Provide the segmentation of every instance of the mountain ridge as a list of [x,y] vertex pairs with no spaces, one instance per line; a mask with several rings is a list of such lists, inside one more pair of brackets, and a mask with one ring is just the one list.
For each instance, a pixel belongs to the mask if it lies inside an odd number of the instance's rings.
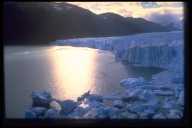
[[16,2],[5,2],[3,10],[4,10],[3,14],[4,32],[3,30],[5,44],[48,44],[48,42],[58,39],[64,39],[84,37],[97,37],[118,36],[136,34],[140,33],[153,32],[163,32],[175,30],[173,28],[169,28],[146,20],[142,18],[124,17],[117,14],[111,12],[97,15],[89,10],[67,3],[43,2],[22,2],[24,3]]

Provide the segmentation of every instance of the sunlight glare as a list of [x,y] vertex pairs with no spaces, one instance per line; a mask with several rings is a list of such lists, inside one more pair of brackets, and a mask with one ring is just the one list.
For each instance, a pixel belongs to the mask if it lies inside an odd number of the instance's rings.
[[[53,52],[49,52],[49,55],[51,59],[52,67],[54,76],[53,81],[55,88],[54,87],[55,92],[55,96],[60,99],[68,98],[75,99],[87,91],[90,90],[92,85],[94,85],[94,79],[93,73],[95,69],[95,65],[96,52],[88,50],[76,48],[74,47],[67,47],[57,46],[53,49],[57,49]],[[69,90],[66,93],[65,90]],[[59,49],[57,48],[60,47]]]

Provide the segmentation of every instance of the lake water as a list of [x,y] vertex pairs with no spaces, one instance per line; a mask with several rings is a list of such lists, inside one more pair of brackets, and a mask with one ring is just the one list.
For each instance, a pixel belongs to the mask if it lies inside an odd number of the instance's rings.
[[7,118],[23,118],[25,109],[31,105],[31,92],[35,90],[45,90],[50,91],[53,96],[58,99],[71,99],[76,100],[76,98],[80,96],[89,90],[93,93],[104,95],[112,94],[118,92],[120,92],[124,89],[119,85],[119,81],[126,78],[131,77],[143,76],[144,78],[149,79],[152,74],[158,73],[162,70],[156,68],[152,68],[136,67],[129,65],[124,65],[120,62],[116,62],[114,56],[111,52],[107,51],[100,50],[88,48],[75,47],[67,46],[41,46],[37,47],[27,46],[8,46],[4,48],[4,63],[5,85],[5,107],[6,111],[5,113]]

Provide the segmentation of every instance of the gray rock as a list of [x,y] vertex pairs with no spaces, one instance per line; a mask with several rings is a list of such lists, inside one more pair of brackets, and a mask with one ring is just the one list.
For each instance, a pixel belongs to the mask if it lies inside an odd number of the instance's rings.
[[87,92],[86,92],[81,96],[77,98],[77,101],[80,102],[82,101],[90,95],[90,90]]
[[162,108],[167,109],[169,110],[174,108],[176,106],[175,101],[175,100],[167,98],[168,99],[165,99],[163,103]]
[[103,96],[103,100],[120,100],[122,99],[118,96],[115,96],[111,95],[113,96],[110,95],[108,96]]
[[59,118],[59,114],[58,111],[57,111],[53,109],[48,109],[46,113],[45,114],[44,118]]
[[159,108],[159,106],[158,102],[150,101],[144,104],[141,104],[139,108],[137,105],[136,110],[131,110],[135,112],[139,115],[140,120],[141,119],[151,119],[152,118],[154,114],[156,114]]
[[144,112],[139,114],[139,119],[150,119],[149,116],[149,114]]
[[28,119],[32,119],[37,118],[36,114],[32,111],[31,112],[31,108],[30,110],[26,110],[25,113],[25,118]]
[[153,85],[145,85],[140,88],[148,90],[154,90],[159,88]]
[[62,108],[60,113],[63,115],[66,115],[73,111],[78,105],[77,102],[72,101],[74,100],[66,100],[64,101],[63,101],[60,103],[61,107]]
[[139,104],[132,104],[131,107],[128,108],[128,112],[129,111],[133,113],[137,113],[138,114],[144,112],[147,107],[147,105]]
[[177,101],[179,105],[183,106],[184,104],[184,91],[181,91],[179,95],[178,101]]
[[121,101],[123,100],[116,100],[113,102],[113,106],[119,108],[123,108],[124,106],[123,102]]
[[159,89],[163,91],[169,91],[175,89],[173,87],[169,86],[159,86]]
[[158,113],[156,114],[151,118],[156,119],[166,119],[166,118],[162,113]]
[[86,98],[91,101],[95,101],[102,102],[103,100],[102,96],[100,96],[95,94],[91,94]]
[[134,113],[132,113],[125,111],[127,112],[122,112],[120,115],[121,118],[124,119],[138,119],[138,115]]
[[[179,98],[180,93],[184,90],[184,88],[177,85],[177,87],[175,87],[174,91],[175,89],[175,97],[178,98]],[[183,85],[182,84],[182,86],[183,86]]]
[[50,107],[51,108],[57,110],[59,113],[61,110],[62,109],[60,104],[58,103],[60,102],[58,102],[54,100],[55,101],[51,101],[49,105]]
[[131,102],[141,100],[143,100],[143,98],[141,94],[143,90],[139,88],[133,88],[135,89],[130,89],[127,91],[126,92],[123,96],[122,94],[122,100],[125,102]]
[[85,104],[87,104],[90,108],[94,108],[103,107],[105,105],[100,102],[94,101],[95,100],[91,101],[87,100],[89,101],[86,101]]
[[31,97],[32,95],[32,102],[33,100],[32,106],[35,107],[44,107],[49,108],[49,104],[52,98],[50,93],[45,91],[41,92],[42,91],[33,91]]
[[74,109],[72,113],[71,112],[69,116],[72,118],[77,118],[81,117],[90,110],[89,108],[85,108],[81,107],[78,106],[78,107]]
[[89,110],[86,114],[84,114],[83,118],[92,119],[97,119],[100,118],[98,119],[103,118],[101,119],[107,118],[111,118],[117,115],[118,113],[118,109],[117,108],[109,107],[101,107],[97,108],[91,108],[90,112]]
[[172,79],[172,81],[173,83],[178,84],[183,83],[184,82],[183,77],[179,76],[175,77]]
[[153,103],[148,102],[148,103],[143,104],[145,103],[135,103],[130,106],[127,107],[128,111],[132,112],[133,113],[137,113],[139,116],[142,112],[145,117],[146,114],[147,118],[151,118],[151,116],[155,114],[158,110],[159,109],[159,105],[160,104],[156,103],[151,102]]
[[144,112],[139,114],[139,118],[142,119],[151,119],[152,117],[156,112],[157,111],[153,108],[148,107],[145,111],[144,109]]
[[93,108],[85,114],[84,113],[83,118],[89,119],[93,119],[96,118],[96,117],[98,113],[97,114],[97,109],[95,108]]
[[114,116],[114,118],[119,114],[119,110],[117,108],[113,107],[107,107],[103,108],[103,113],[106,117],[107,118],[113,118]]
[[142,89],[147,89],[148,91],[153,90],[163,90],[161,91],[165,90],[165,91],[169,90],[173,90],[173,87],[169,86],[161,85],[157,85],[153,84],[155,85],[146,85],[142,86]]
[[38,117],[43,116],[47,110],[47,108],[41,107],[35,107],[31,108],[31,112],[32,110],[36,115]]
[[182,118],[183,114],[182,111],[176,110],[177,109],[172,109],[172,111],[171,109],[167,115],[167,118],[170,119],[178,119]]
[[124,79],[120,81],[120,85],[122,85],[124,87],[131,87],[143,85],[145,81],[143,77],[138,77],[140,78],[132,78]]
[[81,96],[77,98],[77,101],[80,102],[85,100],[86,99],[91,101],[95,101],[102,102],[103,100],[102,96],[94,94],[90,94],[90,91],[89,91],[85,93]]
[[148,90],[144,89],[140,94],[140,99],[142,99],[146,101],[152,101],[153,102],[157,100],[156,96],[153,94],[151,90]]
[[167,91],[169,90],[165,91],[159,90],[155,90],[152,92],[156,95],[163,96],[173,96],[174,94],[174,92],[172,91]]

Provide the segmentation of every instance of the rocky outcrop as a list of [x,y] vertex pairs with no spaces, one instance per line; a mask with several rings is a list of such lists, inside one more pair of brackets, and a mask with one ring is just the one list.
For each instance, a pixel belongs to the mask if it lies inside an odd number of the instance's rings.
[[47,108],[49,107],[49,104],[52,98],[50,94],[47,92],[34,91],[33,93],[32,91],[32,95],[31,95],[33,103],[32,102],[32,106],[44,107]]

